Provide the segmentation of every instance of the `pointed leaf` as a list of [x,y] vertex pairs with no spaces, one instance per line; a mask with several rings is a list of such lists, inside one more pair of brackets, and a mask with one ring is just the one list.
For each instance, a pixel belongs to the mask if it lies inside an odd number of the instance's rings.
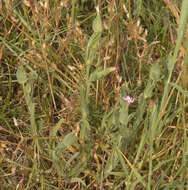
[[94,81],[98,80],[104,77],[113,71],[117,70],[116,69],[115,67],[109,67],[109,68],[102,70],[96,69],[90,76],[90,80],[91,82]]
[[16,74],[16,78],[17,76],[18,83],[23,84],[27,82],[27,76],[25,71],[23,67],[21,66],[20,66],[17,71]]
[[188,96],[188,91],[186,91],[180,86],[174,83],[169,83],[171,86],[175,88],[185,96]]
[[101,33],[103,28],[102,27],[102,23],[101,18],[98,12],[97,15],[94,21],[93,22],[92,29],[93,27],[94,32],[98,32]]
[[160,79],[160,73],[161,75],[160,67],[158,63],[154,63],[152,66],[150,73],[150,79],[151,79],[156,82]]
[[63,146],[66,147],[70,146],[74,144],[76,139],[74,134],[72,133],[68,133],[70,134],[67,134],[64,138],[62,142]]

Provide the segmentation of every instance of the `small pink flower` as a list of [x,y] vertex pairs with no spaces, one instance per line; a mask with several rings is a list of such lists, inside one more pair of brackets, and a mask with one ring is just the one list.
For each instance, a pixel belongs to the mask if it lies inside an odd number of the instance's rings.
[[114,70],[117,71],[118,69],[117,65],[116,67],[115,65]]
[[105,21],[102,22],[104,28],[107,29],[108,29],[108,27]]
[[134,98],[132,98],[129,96],[121,98],[129,103],[127,104],[130,104],[134,102]]

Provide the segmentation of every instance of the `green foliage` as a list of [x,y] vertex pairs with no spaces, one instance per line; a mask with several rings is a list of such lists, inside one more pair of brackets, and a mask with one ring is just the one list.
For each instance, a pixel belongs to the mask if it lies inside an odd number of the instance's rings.
[[106,76],[113,71],[115,71],[115,68],[114,67],[110,67],[106,69],[103,69],[100,67],[98,68],[92,73],[90,75],[89,81],[92,82],[100,79]]
[[[187,25],[188,13],[188,0],[183,0],[180,17],[178,10],[181,6],[173,1],[158,1],[152,2],[139,0],[135,2],[130,0],[122,1],[103,1],[75,0],[73,1],[34,1],[30,2],[24,1],[17,2],[7,1],[0,2],[0,61],[1,65],[0,76],[0,167],[1,174],[0,186],[5,189],[64,189],[118,189],[125,189],[129,190],[140,189],[186,189],[187,181],[187,155],[188,151],[187,134],[188,109],[187,98],[188,94],[186,86],[187,49],[183,42]],[[93,5],[99,3],[95,10]],[[183,58],[185,63],[182,68]]]
[[17,79],[20,84],[25,84],[27,81],[28,80],[27,77],[25,70],[24,71],[23,67],[19,67],[16,73]]
[[160,69],[160,67],[158,63],[154,63],[152,66],[151,70],[150,71],[150,79],[154,81],[155,82],[157,82],[160,78],[160,72],[161,74]]
[[18,82],[19,83],[23,85],[23,89],[26,102],[28,109],[30,113],[30,115],[31,127],[33,136],[36,136],[37,134],[37,128],[35,118],[35,105],[33,101],[33,77],[27,78],[27,75],[23,67],[21,67],[23,66],[19,67],[16,73],[17,78]]

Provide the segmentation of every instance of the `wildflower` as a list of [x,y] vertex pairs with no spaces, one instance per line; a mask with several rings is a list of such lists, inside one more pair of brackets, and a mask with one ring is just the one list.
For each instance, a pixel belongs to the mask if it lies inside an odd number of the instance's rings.
[[107,24],[104,20],[102,23],[104,28],[107,30],[108,28]]
[[117,65],[116,67],[115,65],[114,70],[117,71],[118,69]]
[[130,104],[134,102],[134,98],[132,98],[129,96],[121,98],[129,103],[127,104]]

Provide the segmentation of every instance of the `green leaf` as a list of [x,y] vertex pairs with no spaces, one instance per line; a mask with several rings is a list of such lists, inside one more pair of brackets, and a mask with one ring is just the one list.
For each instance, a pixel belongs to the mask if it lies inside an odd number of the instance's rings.
[[89,64],[91,64],[92,60],[93,62],[94,56],[97,50],[99,45],[99,41],[101,36],[101,33],[93,33],[88,42],[86,52],[86,63],[89,59]]
[[151,98],[153,94],[153,90],[155,86],[156,85],[149,80],[146,87],[144,91],[144,97],[145,99],[150,98]]
[[[135,175],[136,177],[143,186],[146,187],[146,183],[144,179],[140,173],[138,172],[137,168],[136,168],[132,165],[129,164],[130,168],[131,166],[131,170]],[[126,161],[128,163],[129,163],[126,157],[123,156]],[[123,153],[118,149],[119,152],[123,155]]]
[[[54,137],[55,135],[56,137],[57,132],[61,126],[61,125],[64,121],[64,117],[63,119],[62,117],[52,129],[50,133],[50,136]],[[53,140],[51,140],[51,147],[55,147],[55,141]]]
[[119,121],[122,125],[126,126],[128,122],[128,108],[125,104],[120,110]]
[[173,68],[173,61],[174,63],[173,58],[172,56],[169,56],[167,62],[167,68],[169,73],[172,72]]
[[32,91],[32,84],[29,82],[28,82],[25,87],[25,91],[27,95],[30,95]]
[[104,177],[107,178],[110,174],[113,169],[115,169],[119,161],[117,153],[115,150],[116,149],[114,149],[111,154],[110,157],[107,162],[106,166],[104,170]]
[[102,23],[101,18],[98,12],[97,15],[94,21],[93,22],[92,29],[93,27],[94,32],[101,33],[103,28],[102,27]]
[[77,159],[78,161],[79,157],[77,157],[81,154],[78,152],[77,152],[73,154],[70,159],[66,162],[65,167],[66,168],[67,168],[71,167],[71,163],[72,161]]
[[51,136],[56,136],[56,134],[57,132],[64,120],[64,118],[61,118],[53,128],[51,132]]
[[94,58],[94,57],[99,45],[99,41],[102,33],[102,22],[98,11],[97,10],[97,15],[93,22],[92,27],[94,31],[94,32],[90,38],[87,45],[86,54],[86,58],[85,56],[87,64],[91,64]]
[[64,153],[65,150],[69,147],[74,144],[76,144],[76,139],[75,135],[71,132],[72,133],[67,133],[69,134],[65,135],[62,142],[59,142],[57,146],[53,152],[52,156],[54,161],[58,162],[60,155]]
[[170,83],[168,84],[175,88],[185,96],[188,96],[188,91],[182,90],[184,89],[180,86],[174,83]]
[[17,76],[18,83],[22,84],[26,83],[28,79],[27,76],[27,75],[23,67],[24,66],[20,66],[17,71],[16,74],[16,78]]
[[151,79],[156,82],[160,79],[160,73],[161,75],[160,67],[158,63],[154,63],[152,66],[150,73],[150,79]]
[[80,108],[82,113],[82,117],[83,119],[87,119],[87,118],[89,114],[88,105],[87,107],[88,103],[88,100],[87,102],[85,94],[85,90],[82,86],[80,89]]
[[84,186],[86,186],[85,182],[80,178],[74,177],[76,178],[72,178],[71,181],[73,183],[78,182],[76,183],[80,183]]
[[72,133],[68,133],[65,137],[64,135],[63,141],[59,143],[57,147],[56,146],[56,150],[59,150],[57,151],[62,150],[62,152],[67,148],[75,143],[75,135]]
[[74,144],[76,139],[74,134],[72,133],[68,133],[70,134],[67,134],[64,138],[62,142],[62,145],[66,148]]
[[91,72],[90,78],[90,82],[98,80],[104,77],[113,71],[115,71],[115,67],[110,67],[108,68],[103,70],[100,68],[101,69],[96,69],[92,74]]
[[90,126],[89,122],[85,119],[84,118],[82,122],[81,122],[80,137],[82,139],[84,139],[88,137],[90,132]]
[[127,177],[129,174],[128,167],[127,167],[125,162],[120,152],[118,151],[117,150],[117,154],[120,162],[123,170],[124,172],[124,177]]

